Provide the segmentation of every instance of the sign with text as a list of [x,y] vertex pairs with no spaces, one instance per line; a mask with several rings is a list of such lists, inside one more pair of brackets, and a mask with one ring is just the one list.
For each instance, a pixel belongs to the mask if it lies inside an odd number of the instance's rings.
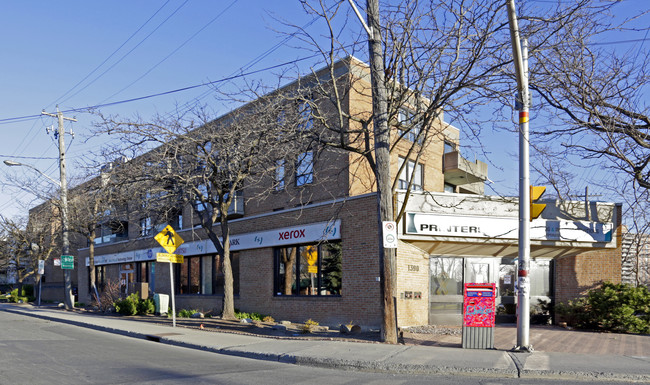
[[70,255],[62,255],[61,258],[61,268],[64,269],[74,269],[74,257]]
[[44,275],[45,269],[45,261],[43,260],[38,260],[38,274],[40,275]]
[[[503,239],[517,239],[519,225],[518,218],[448,215],[420,213],[407,213],[405,234],[412,234],[451,237]],[[613,223],[606,223],[578,221],[537,219],[531,222],[530,233],[530,239],[536,240],[587,242],[610,242],[612,239]]]
[[[230,239],[230,251],[236,251],[305,243],[310,243],[341,239],[341,220],[336,220],[328,222],[323,222],[256,232],[232,235]],[[103,265],[155,260],[157,252],[169,251],[160,247],[156,247],[95,256],[94,265]],[[196,240],[181,244],[177,249],[172,251],[186,256],[201,255],[211,253],[216,253],[216,249],[210,240]],[[162,235],[161,239],[165,244],[167,240],[164,230],[155,237]],[[89,267],[89,258],[86,257],[85,265]]]
[[168,253],[172,253],[184,242],[182,238],[178,235],[170,225],[167,225],[161,232],[157,234],[154,238]]
[[184,263],[184,255],[165,253],[157,253],[156,256],[156,261],[159,262]]

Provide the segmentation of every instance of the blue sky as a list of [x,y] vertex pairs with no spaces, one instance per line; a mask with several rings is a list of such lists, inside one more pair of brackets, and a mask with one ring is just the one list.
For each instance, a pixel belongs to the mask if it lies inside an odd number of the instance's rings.
[[[288,40],[276,30],[291,31],[277,19],[304,26],[314,18],[305,13],[299,1],[282,0],[268,1],[253,0],[87,1],[12,1],[3,1],[0,25],[3,59],[0,63],[0,126],[0,159],[11,159],[32,165],[58,180],[57,150],[53,136],[46,134],[46,127],[56,125],[56,119],[38,116],[42,109],[53,113],[57,104],[64,111],[137,98],[219,80],[240,72],[258,70],[310,56],[299,39]],[[225,113],[226,109],[212,95],[210,87],[199,87],[189,90],[101,108],[103,114],[140,115],[146,119],[156,113],[164,114],[188,103],[208,103],[216,112]],[[504,167],[490,167],[489,175],[494,184],[489,193],[498,192],[505,195],[517,195],[518,174],[512,158],[517,152],[517,134],[504,131],[491,133],[484,141],[493,163]],[[90,124],[97,118],[82,111],[65,113],[79,121],[65,126],[74,130],[75,137],[66,136],[69,173],[75,175],[75,164],[99,149],[101,142],[88,137]],[[34,197],[17,187],[4,187],[0,196],[0,214],[10,217],[26,213],[25,208],[35,205]],[[6,180],[8,175],[31,177],[46,188],[49,182],[27,168],[8,168],[0,163],[0,178]],[[247,78],[275,84],[280,69],[255,74]],[[297,67],[290,67],[293,73],[308,71],[310,66],[322,67],[314,59],[301,61]],[[623,9],[634,11],[643,4],[643,0],[626,0]],[[485,161],[480,153],[465,152],[464,156],[472,160],[476,157]],[[308,27],[316,36],[322,26],[316,23]],[[351,19],[348,28],[354,29],[359,23]]]

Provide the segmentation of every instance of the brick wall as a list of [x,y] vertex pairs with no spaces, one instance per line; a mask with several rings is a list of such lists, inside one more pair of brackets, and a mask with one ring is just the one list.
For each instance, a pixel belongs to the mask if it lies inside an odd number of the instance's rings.
[[621,261],[622,245],[622,236],[620,223],[621,213],[621,208],[619,205],[616,209],[615,235],[617,247],[616,248],[585,252],[574,256],[561,257],[556,259],[555,270],[555,302],[560,303],[583,296],[590,290],[600,286],[603,282],[607,281],[620,284],[621,280],[622,265]]
[[[429,285],[429,257],[427,253],[408,243],[400,241],[397,256],[397,303],[398,327],[412,326],[417,325],[424,325],[428,324]],[[417,293],[421,294],[419,298],[415,295]]]

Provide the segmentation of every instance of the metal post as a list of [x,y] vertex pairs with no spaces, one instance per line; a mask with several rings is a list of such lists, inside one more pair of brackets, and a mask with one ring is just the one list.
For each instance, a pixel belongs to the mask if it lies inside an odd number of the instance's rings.
[[[519,124],[520,128],[519,141],[520,160],[519,169],[520,182],[519,187],[520,191],[519,210],[519,239],[518,296],[517,319],[517,348],[521,350],[532,350],[529,341],[530,309],[530,279],[528,275],[530,263],[530,181],[529,158],[529,113],[528,92],[524,92],[521,96],[523,101],[519,116]],[[526,79],[528,74],[527,67],[527,42],[524,38],[522,45],[524,68]]]
[[520,39],[514,0],[506,0],[509,20],[514,63],[518,89],[518,99],[515,107],[519,110],[519,236],[518,275],[517,330],[517,344],[514,349],[520,351],[533,351],[529,340],[530,312],[530,279],[528,275],[530,263],[530,181],[529,158],[529,117],[530,97],[528,83],[528,47],[525,38],[520,46]]
[[172,266],[172,262],[170,260],[169,265],[170,285],[171,291],[170,289],[170,294],[172,307],[172,311],[173,327],[176,327],[176,317],[175,304],[174,283],[174,279]]

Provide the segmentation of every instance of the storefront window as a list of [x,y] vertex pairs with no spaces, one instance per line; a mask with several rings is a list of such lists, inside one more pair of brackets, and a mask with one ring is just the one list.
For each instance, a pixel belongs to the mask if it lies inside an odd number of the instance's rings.
[[530,296],[551,296],[550,283],[550,260],[541,260],[531,260],[530,279],[531,287]]
[[284,295],[317,296],[342,294],[342,253],[340,241],[335,243],[328,243],[294,246],[275,249],[275,295],[279,296]]
[[[218,254],[208,256],[185,257],[183,263],[176,265],[175,277],[175,293],[180,294],[211,295],[215,294],[219,295],[223,295],[223,273],[221,260]],[[239,260],[238,253],[230,253],[233,278],[233,291],[236,296],[239,292]]]
[[463,258],[447,258],[439,257],[439,258],[430,258],[431,284],[431,295],[463,295]]

